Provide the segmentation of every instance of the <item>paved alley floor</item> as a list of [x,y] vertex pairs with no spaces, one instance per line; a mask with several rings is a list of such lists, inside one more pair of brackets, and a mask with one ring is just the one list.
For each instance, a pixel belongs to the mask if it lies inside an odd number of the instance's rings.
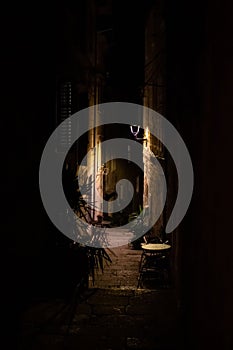
[[108,252],[112,260],[111,266],[105,266],[104,273],[99,272],[96,276],[94,287],[90,282],[90,288],[80,296],[74,296],[73,301],[68,302],[60,299],[44,300],[38,300],[31,304],[22,316],[20,334],[18,343],[20,350],[60,350],[64,349],[99,350],[128,350],[132,349],[145,350],[173,350],[182,348],[178,314],[176,305],[175,292],[172,288],[159,289],[152,285],[151,289],[137,289],[139,266],[142,251],[132,249],[128,245],[115,248]]
[[90,287],[101,288],[118,288],[133,289],[137,288],[139,273],[139,265],[141,257],[142,250],[137,250],[131,249],[130,245],[126,245],[106,250],[112,261],[112,263],[110,264],[105,263],[105,267],[103,273],[100,270],[96,271],[94,284],[94,286],[90,277]]
[[43,301],[37,302],[33,307],[33,304],[23,316],[22,321],[22,328],[19,340],[19,348],[23,350],[48,350],[74,349],[117,350],[127,350],[131,349],[152,350],[172,350],[181,348],[179,325],[173,290],[170,289],[161,291],[143,290],[100,289],[89,289],[78,303],[65,304],[63,300]]

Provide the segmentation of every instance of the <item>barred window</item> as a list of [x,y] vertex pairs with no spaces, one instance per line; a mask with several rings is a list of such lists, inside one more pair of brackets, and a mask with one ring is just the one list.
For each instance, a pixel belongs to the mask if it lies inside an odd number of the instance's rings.
[[72,112],[72,91],[71,89],[72,85],[70,81],[66,81],[66,82],[59,83],[57,87],[57,119],[56,124],[57,122],[57,126],[61,123],[63,123],[61,128],[59,128],[59,133],[57,136],[58,140],[57,149],[58,152],[63,152],[69,146],[71,146],[71,117],[70,119]]

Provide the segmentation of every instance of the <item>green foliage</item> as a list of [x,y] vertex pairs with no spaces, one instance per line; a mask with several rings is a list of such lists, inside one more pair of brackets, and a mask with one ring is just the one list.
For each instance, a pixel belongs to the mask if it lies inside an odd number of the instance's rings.
[[[95,225],[95,221],[94,221],[91,207],[94,208],[94,203],[88,205],[83,198],[82,193],[89,194],[92,184],[83,184],[81,189],[79,186],[78,179],[74,172],[70,171],[68,167],[68,169],[63,169],[63,184],[64,192],[69,203],[75,214],[82,220],[90,225]],[[95,281],[95,273],[97,269],[103,272],[104,268],[104,263],[110,264],[112,260],[104,248],[97,248],[85,245],[84,246],[75,242],[76,249],[84,248],[87,256],[88,264],[88,273],[92,280],[93,285]],[[95,237],[99,243],[100,236]],[[98,235],[98,229],[97,232]]]

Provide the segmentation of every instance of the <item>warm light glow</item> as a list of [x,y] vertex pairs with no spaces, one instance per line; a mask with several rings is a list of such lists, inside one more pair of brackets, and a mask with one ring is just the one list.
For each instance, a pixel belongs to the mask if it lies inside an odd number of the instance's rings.
[[147,141],[148,142],[144,143],[144,145],[147,149],[150,145],[149,146],[150,138],[150,134],[149,129],[147,126],[144,133],[144,137]]

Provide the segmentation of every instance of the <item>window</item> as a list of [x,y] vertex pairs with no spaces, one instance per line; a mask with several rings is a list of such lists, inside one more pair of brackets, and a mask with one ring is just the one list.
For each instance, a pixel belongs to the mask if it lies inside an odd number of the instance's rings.
[[59,152],[63,152],[69,146],[71,146],[71,119],[70,119],[72,112],[72,98],[71,83],[70,81],[66,81],[58,84],[57,93],[57,126],[61,123],[63,123],[61,130],[59,130],[59,134],[57,135],[58,139],[57,151]]

